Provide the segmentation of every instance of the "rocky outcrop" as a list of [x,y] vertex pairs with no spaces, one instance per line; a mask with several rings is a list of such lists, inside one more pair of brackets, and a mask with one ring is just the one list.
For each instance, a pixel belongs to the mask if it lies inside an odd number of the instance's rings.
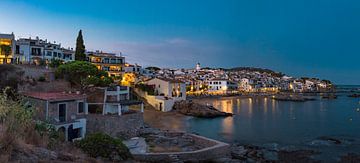
[[312,155],[319,154],[315,151],[309,150],[281,150],[269,149],[261,147],[256,146],[248,145],[233,144],[230,149],[231,149],[231,158],[233,162],[237,162],[235,161],[238,160],[238,162],[312,162],[310,163],[320,162],[320,161],[312,159]]
[[212,106],[204,105],[197,103],[196,103],[191,100],[182,100],[184,101],[179,101],[174,103],[173,110],[174,110],[182,114],[190,116],[207,118],[211,118],[228,116],[232,116],[234,114],[223,112],[218,110]]

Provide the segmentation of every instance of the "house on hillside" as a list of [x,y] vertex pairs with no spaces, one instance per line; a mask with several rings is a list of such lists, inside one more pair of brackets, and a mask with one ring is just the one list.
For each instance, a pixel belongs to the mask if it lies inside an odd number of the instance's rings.
[[111,53],[95,52],[89,52],[89,53],[87,56],[87,60],[91,63],[95,65],[99,70],[103,70],[109,73],[110,76],[122,76],[123,72],[124,74],[125,57],[119,56],[115,54]]
[[17,58],[14,56],[15,48],[15,37],[13,33],[11,34],[0,34],[0,64],[4,64],[6,63],[8,64],[13,62]]
[[139,111],[143,112],[143,106],[144,108],[142,101],[132,98],[131,99],[130,91],[130,87],[124,86],[113,86],[115,87],[110,87],[98,88],[94,91],[88,94],[88,113],[91,114],[113,115],[117,115],[121,116],[121,115],[130,113],[129,106],[135,105],[139,105],[140,107]]
[[113,86],[115,87],[96,88],[95,90],[88,92],[88,114],[86,115],[87,121],[87,133],[103,132],[111,136],[116,137],[120,137],[129,138],[137,136],[139,129],[143,128],[144,124],[143,115],[144,106],[142,101],[137,100],[136,96],[133,96],[130,92],[130,88],[125,86]]
[[55,59],[60,60],[64,62],[74,61],[75,57],[75,51],[69,48],[69,49],[62,48],[60,43],[52,42],[49,41],[45,39],[45,40],[41,39],[38,37],[34,38],[21,38],[16,41],[15,56],[19,56],[17,60],[13,62],[20,63],[27,63],[39,65],[43,60],[47,63],[51,62],[52,59]]
[[71,141],[84,138],[86,133],[86,120],[85,116],[87,113],[86,95],[81,94],[77,93],[53,92],[27,92],[23,94],[27,101],[27,105],[35,108],[35,118],[39,120],[48,122],[54,125],[57,130],[62,133],[66,141]]

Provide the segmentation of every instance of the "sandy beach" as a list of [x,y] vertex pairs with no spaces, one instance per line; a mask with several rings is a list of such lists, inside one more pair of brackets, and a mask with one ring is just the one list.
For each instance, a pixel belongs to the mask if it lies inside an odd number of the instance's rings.
[[154,128],[158,128],[163,130],[180,131],[185,131],[186,129],[186,119],[191,117],[189,117],[175,112],[162,112],[154,109],[154,108],[147,104],[145,104],[144,115],[144,122]]

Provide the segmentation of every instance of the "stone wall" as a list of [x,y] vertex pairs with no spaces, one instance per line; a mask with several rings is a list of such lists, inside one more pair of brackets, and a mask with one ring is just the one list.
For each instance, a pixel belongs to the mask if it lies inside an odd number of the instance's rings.
[[138,136],[139,132],[139,129],[143,128],[144,124],[143,115],[143,113],[139,112],[135,112],[137,113],[125,114],[120,116],[116,115],[90,114],[86,115],[87,121],[87,133],[103,132],[111,136],[116,137],[129,138],[133,137]]
[[134,154],[133,155],[135,159],[135,160],[139,161],[152,162],[164,162],[185,161],[195,161],[193,162],[202,161],[208,161],[212,159],[220,158],[229,156],[230,154],[230,148],[229,144],[228,144],[211,139],[196,135],[190,134],[188,135],[192,136],[195,141],[195,143],[199,143],[203,146],[205,146],[205,148],[198,150],[194,151],[178,152],[156,153]]

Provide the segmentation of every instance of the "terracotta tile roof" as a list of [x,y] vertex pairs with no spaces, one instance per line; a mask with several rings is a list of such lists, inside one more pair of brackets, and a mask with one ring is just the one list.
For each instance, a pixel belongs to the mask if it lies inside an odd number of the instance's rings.
[[59,92],[26,92],[22,95],[32,98],[34,98],[42,100],[57,101],[74,100],[85,99],[86,97],[86,95],[82,94],[71,93]]
[[172,83],[184,83],[182,81],[177,79],[163,78],[157,78],[157,79],[165,81]]

